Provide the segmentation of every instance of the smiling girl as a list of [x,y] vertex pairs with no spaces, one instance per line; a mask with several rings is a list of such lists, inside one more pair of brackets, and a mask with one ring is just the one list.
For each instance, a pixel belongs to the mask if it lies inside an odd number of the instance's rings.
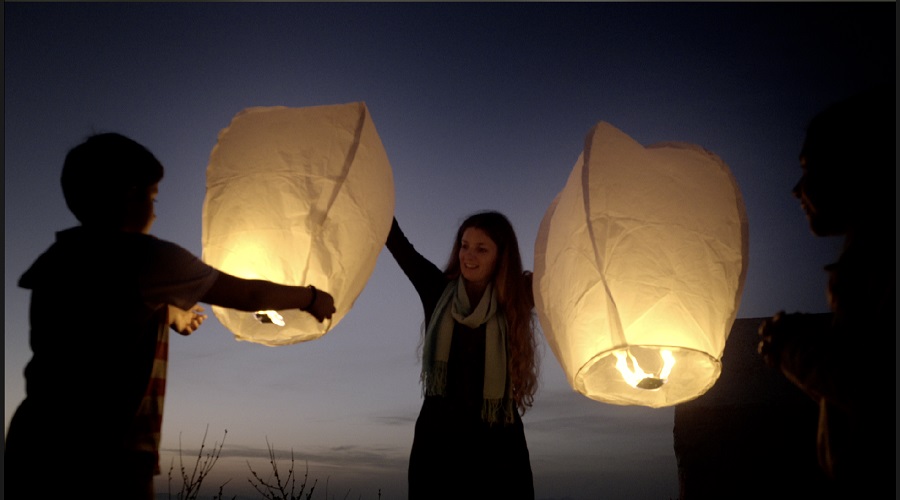
[[409,466],[409,499],[459,498],[464,487],[466,498],[532,499],[534,495],[532,474],[521,415],[532,405],[537,381],[531,273],[523,271],[516,235],[507,218],[498,212],[481,212],[468,217],[458,229],[448,264],[443,272],[415,250],[394,220],[387,242],[387,247],[415,288],[422,300],[426,321],[421,374],[425,398],[416,424]]

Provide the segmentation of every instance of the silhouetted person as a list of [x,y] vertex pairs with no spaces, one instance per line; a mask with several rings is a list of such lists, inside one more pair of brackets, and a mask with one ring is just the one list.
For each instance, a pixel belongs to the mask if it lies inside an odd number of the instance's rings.
[[31,291],[30,320],[30,343],[33,355],[25,369],[26,397],[13,416],[6,437],[4,481],[6,498],[46,498],[80,491],[94,499],[153,499],[153,475],[159,472],[158,453],[165,387],[169,327],[187,335],[205,319],[197,302],[248,311],[302,308],[321,321],[334,313],[333,297],[312,287],[281,285],[265,281],[241,279],[212,268],[181,247],[149,235],[163,166],[148,149],[119,133],[93,135],[67,153],[62,172],[62,187],[66,203],[81,225],[57,233],[55,242],[25,273],[18,284]]
[[523,271],[516,235],[507,218],[498,212],[481,212],[468,217],[458,229],[446,269],[442,271],[415,250],[394,220],[386,245],[421,297],[426,321],[422,365],[424,401],[416,423],[408,471],[409,500],[468,499],[534,499],[532,471],[520,413],[532,404],[537,382],[531,273]]
[[806,213],[812,232],[818,236],[844,236],[844,246],[838,261],[826,267],[829,274],[828,297],[833,316],[822,322],[811,321],[807,315],[780,313],[760,326],[760,352],[765,360],[820,403],[818,444],[820,464],[832,479],[836,498],[893,498],[895,479],[895,312],[895,195],[895,89],[893,85],[860,95],[830,107],[811,121],[800,157],[802,176],[793,191]]

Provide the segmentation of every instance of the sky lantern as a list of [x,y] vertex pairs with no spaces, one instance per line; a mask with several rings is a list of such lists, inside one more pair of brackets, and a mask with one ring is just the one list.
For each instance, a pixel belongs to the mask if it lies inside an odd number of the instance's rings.
[[738,308],[748,265],[748,223],[741,193],[728,167],[720,158],[696,145],[670,142],[644,147],[606,122],[600,122],[589,132],[585,146],[564,187],[547,210],[540,226],[535,249],[534,293],[539,320],[546,339],[574,389],[589,398],[611,404],[663,407],[694,399],[712,387],[720,373],[723,350]]
[[245,312],[213,306],[217,319],[239,339],[274,346],[317,339],[338,323],[349,311],[371,275],[390,228],[394,209],[393,175],[388,159],[365,103],[298,108],[270,107],[247,108],[236,115],[229,126],[221,131],[211,154],[207,171],[207,189],[203,208],[202,253],[204,261],[230,274],[247,279],[263,279],[290,285],[313,285],[334,295],[336,312],[330,322],[318,323],[310,314],[296,310]]

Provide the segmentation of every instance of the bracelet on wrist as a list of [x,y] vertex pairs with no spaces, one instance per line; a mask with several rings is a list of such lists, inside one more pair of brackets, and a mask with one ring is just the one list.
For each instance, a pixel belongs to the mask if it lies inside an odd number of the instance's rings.
[[307,288],[311,290],[312,297],[309,303],[304,309],[302,310],[307,311],[311,309],[315,303],[317,299],[317,290],[313,285],[309,285]]

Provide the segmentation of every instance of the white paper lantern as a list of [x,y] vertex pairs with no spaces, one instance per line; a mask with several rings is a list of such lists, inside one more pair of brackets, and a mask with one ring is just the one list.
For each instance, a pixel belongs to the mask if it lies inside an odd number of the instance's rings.
[[364,102],[341,105],[300,108],[276,107],[249,108],[237,114],[227,129],[222,130],[212,151],[207,172],[207,190],[203,208],[203,260],[225,272],[242,278],[263,279],[287,285],[313,285],[334,295],[336,312],[330,322],[318,323],[310,314],[297,310],[250,313],[213,306],[214,315],[239,339],[272,346],[291,344],[318,338],[347,314],[370,277],[390,228],[394,207],[393,176],[387,156]]
[[720,375],[722,352],[739,305],[748,263],[748,225],[742,197],[729,168],[715,155],[693,144],[665,143],[645,148],[608,123],[602,122],[593,128],[566,184],[544,215],[536,242],[534,288],[537,312],[542,329],[572,388],[593,400],[622,405],[668,406],[696,398],[708,390]]

